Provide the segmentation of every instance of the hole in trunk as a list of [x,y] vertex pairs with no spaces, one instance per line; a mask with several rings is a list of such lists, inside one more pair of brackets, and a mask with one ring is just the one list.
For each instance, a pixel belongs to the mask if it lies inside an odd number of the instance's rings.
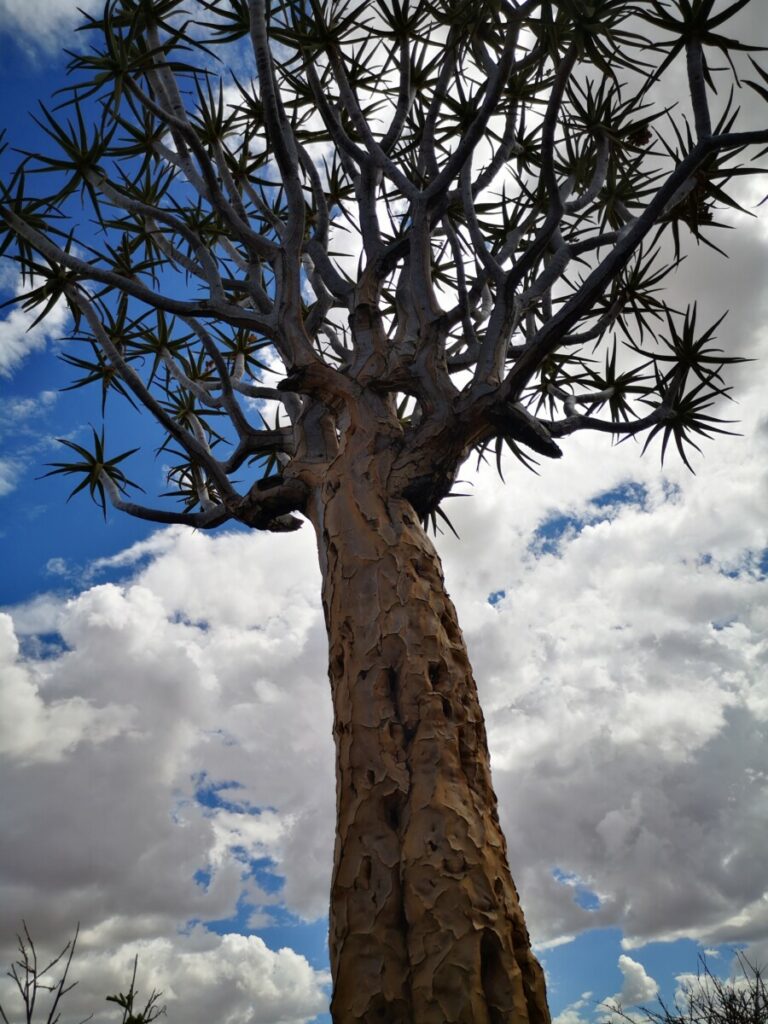
[[387,682],[389,697],[394,707],[397,708],[398,696],[398,674],[396,670],[390,667],[387,671]]
[[448,698],[442,695],[442,703],[443,711],[445,718],[449,720],[453,718],[453,711],[450,702]]
[[400,826],[402,810],[403,796],[400,792],[396,792],[389,794],[382,799],[382,807],[384,818],[387,824],[393,831],[397,832]]
[[363,889],[369,889],[372,873],[372,859],[369,855],[362,858],[360,877]]
[[433,688],[441,689],[441,684],[446,683],[448,674],[445,661],[441,660],[436,662],[430,662],[428,666],[428,678]]

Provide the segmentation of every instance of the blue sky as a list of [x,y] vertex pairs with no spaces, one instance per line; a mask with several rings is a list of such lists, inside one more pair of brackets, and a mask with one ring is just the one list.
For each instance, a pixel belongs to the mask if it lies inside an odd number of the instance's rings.
[[[12,838],[0,863],[0,949],[8,951],[22,915],[36,935],[58,945],[80,919],[84,978],[76,997],[89,1011],[125,980],[125,966],[138,950],[148,986],[166,989],[171,1019],[202,1023],[210,1005],[225,1006],[232,1022],[328,1021],[320,1012],[327,970],[324,915],[332,844],[333,774],[324,644],[313,542],[306,529],[295,537],[192,534],[182,529],[159,530],[111,512],[106,519],[81,494],[67,504],[67,481],[39,478],[59,455],[55,437],[83,438],[102,422],[98,394],[62,391],[71,378],[59,358],[67,318],[27,334],[22,314],[0,312],[0,664],[5,724],[0,724],[0,757],[13,799],[0,804],[0,832]],[[465,471],[472,494],[449,509],[462,540],[441,535],[439,545],[481,687],[512,868],[548,976],[552,1010],[564,1024],[593,1021],[597,1002],[622,992],[627,1003],[670,995],[704,948],[724,974],[735,946],[768,960],[768,885],[764,865],[768,775],[766,637],[766,390],[767,229],[734,216],[729,265],[695,252],[671,282],[680,306],[697,297],[710,320],[731,307],[719,341],[739,353],[764,358],[732,373],[743,435],[708,444],[695,474],[639,456],[639,446],[580,437],[565,444],[565,459],[534,477],[511,465],[504,486],[491,471]],[[62,83],[58,47],[71,44],[67,4],[0,0],[0,119],[15,147],[35,146],[27,111]],[[108,435],[116,451],[151,442],[147,423],[118,401],[108,402]],[[150,456],[135,463],[138,479],[157,486],[164,464]],[[16,285],[12,267],[2,264],[0,292],[5,299]]]

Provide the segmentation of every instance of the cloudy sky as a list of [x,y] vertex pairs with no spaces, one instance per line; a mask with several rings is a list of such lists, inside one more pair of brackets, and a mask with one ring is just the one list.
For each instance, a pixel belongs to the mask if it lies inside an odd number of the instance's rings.
[[[162,988],[171,1019],[196,1024],[294,1024],[327,1021],[326,909],[333,835],[333,754],[318,573],[312,535],[195,534],[180,528],[162,530],[113,515],[105,523],[82,495],[65,504],[68,488],[59,479],[37,479],[56,455],[55,436],[85,437],[99,416],[98,397],[59,392],[68,375],[56,357],[68,325],[62,312],[32,330],[22,310],[0,313],[0,741],[0,959],[7,964],[22,917],[43,946],[53,952],[82,924],[72,1011],[102,1011],[104,996],[125,986],[132,957],[140,954],[140,989]],[[768,451],[768,222],[733,216],[727,264],[709,250],[693,251],[672,282],[677,306],[698,299],[702,324],[730,310],[717,339],[728,352],[757,358],[731,371],[740,435],[707,443],[692,475],[672,460],[661,470],[655,453],[580,435],[564,442],[565,457],[533,476],[511,463],[502,484],[490,467],[462,471],[469,497],[452,499],[449,511],[461,539],[441,535],[438,544],[473,660],[489,727],[495,782],[513,870],[561,1024],[591,1021],[598,1002],[617,995],[629,1006],[672,991],[703,949],[725,974],[735,945],[768,962],[768,880],[764,858],[768,810],[768,680],[766,676]],[[60,83],[59,47],[71,44],[71,4],[58,0],[0,0],[0,94],[13,144],[33,145],[24,113]],[[2,298],[18,287],[12,266],[0,264]],[[142,429],[115,405],[117,428]]]

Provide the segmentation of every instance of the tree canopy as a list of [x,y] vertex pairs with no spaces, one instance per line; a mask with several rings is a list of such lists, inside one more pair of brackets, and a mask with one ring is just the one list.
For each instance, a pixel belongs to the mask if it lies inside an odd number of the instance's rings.
[[[664,283],[685,252],[688,237],[715,248],[722,211],[739,207],[733,186],[760,170],[751,162],[768,141],[768,130],[741,127],[737,91],[744,86],[768,100],[768,75],[748,53],[758,47],[729,37],[727,24],[750,0],[717,5],[714,0],[454,0],[293,0],[108,0],[101,14],[84,19],[84,46],[71,54],[72,84],[38,116],[41,151],[25,152],[13,178],[2,186],[3,251],[17,261],[27,286],[15,300],[42,317],[63,299],[75,324],[64,358],[74,371],[72,387],[94,386],[145,408],[160,427],[158,446],[172,458],[166,503],[140,504],[130,496],[129,451],[117,451],[94,429],[91,445],[64,440],[73,455],[52,467],[98,500],[149,520],[212,527],[231,519],[274,531],[297,528],[308,491],[291,466],[330,460],[363,395],[376,396],[381,433],[397,448],[393,484],[423,518],[434,517],[469,453],[500,455],[506,445],[526,465],[562,455],[558,440],[582,429],[661,441],[662,459],[671,442],[686,463],[697,440],[725,430],[716,403],[729,392],[722,371],[738,359],[715,346],[716,324],[699,325],[695,306],[674,310],[664,295]],[[677,102],[668,102],[667,78],[684,74],[688,84]]]

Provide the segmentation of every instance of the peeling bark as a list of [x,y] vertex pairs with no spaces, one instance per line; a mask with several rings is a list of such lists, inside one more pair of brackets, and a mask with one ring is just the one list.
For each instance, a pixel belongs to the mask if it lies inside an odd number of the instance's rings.
[[531,951],[527,929],[509,869],[492,786],[484,721],[456,612],[446,592],[439,559],[407,499],[389,494],[388,477],[393,455],[359,439],[347,444],[323,475],[310,509],[320,549],[337,756],[337,830],[330,912],[330,949],[334,988],[331,1007],[334,1024],[549,1024],[543,973]]

